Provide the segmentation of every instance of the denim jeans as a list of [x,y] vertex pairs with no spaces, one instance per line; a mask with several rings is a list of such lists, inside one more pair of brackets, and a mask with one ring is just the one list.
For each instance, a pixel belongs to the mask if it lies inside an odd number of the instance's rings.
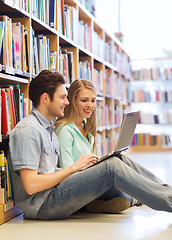
[[[172,212],[172,186],[165,184],[158,178],[149,171],[134,162],[124,155],[121,155],[121,159],[117,157],[113,157],[103,162],[85,170],[73,174],[56,186],[53,189],[47,199],[39,210],[37,219],[63,219],[68,217],[81,208],[93,200],[100,198],[104,199],[121,195],[122,197],[124,193],[140,201],[151,208],[157,210]],[[110,190],[112,190],[114,194],[110,194]]]

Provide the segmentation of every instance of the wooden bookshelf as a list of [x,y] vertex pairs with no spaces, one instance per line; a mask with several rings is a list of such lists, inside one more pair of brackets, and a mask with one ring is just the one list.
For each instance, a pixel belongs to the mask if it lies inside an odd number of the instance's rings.
[[155,145],[157,146],[133,146],[131,147],[129,152],[133,152],[140,151],[144,152],[145,151],[171,151],[172,149],[172,148],[163,148],[159,145]]
[[1,210],[0,211],[0,225],[6,222],[19,215],[23,213],[22,211],[15,206],[13,206],[13,207],[5,212]]
[[[26,64],[24,59],[21,69],[16,69],[13,63],[5,63],[1,59],[0,66],[0,84],[19,84],[21,92],[24,93],[24,97],[28,99],[28,86],[30,81],[43,69],[57,69],[66,76],[66,82],[68,87],[74,79],[84,78],[90,80],[95,84],[98,93],[97,108],[98,116],[100,116],[98,120],[98,139],[97,143],[98,153],[101,155],[105,154],[114,147],[114,143],[118,133],[118,128],[121,122],[123,113],[127,110],[128,103],[127,86],[130,79],[130,58],[120,41],[116,38],[105,31],[100,25],[92,14],[77,0],[57,0],[56,8],[53,12],[49,5],[36,8],[36,0],[19,1],[22,5],[18,5],[12,0],[4,0],[0,2],[0,15],[6,15],[11,23],[15,23],[19,22],[27,32],[27,37],[23,43],[27,40],[28,62],[28,70],[24,69]],[[5,221],[18,214],[15,207],[6,213],[0,212],[0,220]],[[29,113],[31,109],[31,105],[29,101]],[[52,19],[56,20],[52,23]],[[47,0],[44,1],[47,5]],[[54,15],[54,18],[50,18]]]

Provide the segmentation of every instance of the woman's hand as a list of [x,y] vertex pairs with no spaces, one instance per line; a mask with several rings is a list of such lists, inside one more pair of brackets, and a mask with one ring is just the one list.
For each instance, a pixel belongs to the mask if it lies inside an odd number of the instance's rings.
[[72,166],[75,172],[76,172],[85,168],[89,166],[95,162],[97,162],[98,158],[99,157],[94,154],[90,153],[85,155],[83,153],[79,158]]

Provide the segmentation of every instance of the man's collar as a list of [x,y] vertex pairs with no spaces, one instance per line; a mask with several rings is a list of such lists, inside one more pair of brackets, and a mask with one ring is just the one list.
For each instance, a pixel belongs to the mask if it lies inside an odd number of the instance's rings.
[[48,120],[44,118],[44,116],[34,107],[31,112],[35,115],[42,126],[46,129],[51,127],[52,125],[52,123],[48,122]]

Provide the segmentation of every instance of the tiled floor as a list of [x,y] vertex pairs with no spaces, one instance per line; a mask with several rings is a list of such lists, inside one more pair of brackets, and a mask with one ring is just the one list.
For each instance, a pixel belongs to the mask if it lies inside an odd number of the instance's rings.
[[[0,226],[0,239],[4,240],[37,239],[61,239],[66,240],[71,239],[80,240],[78,239],[87,240],[85,239],[93,240],[112,240],[116,239],[121,240],[172,240],[172,213],[160,212],[152,210],[145,206],[140,207],[133,207],[120,214],[102,214],[80,213],[73,215],[70,219],[57,221],[36,221],[24,220],[22,215]],[[148,168],[166,182],[172,185],[172,152],[140,153],[133,153],[129,154],[135,161]]]

